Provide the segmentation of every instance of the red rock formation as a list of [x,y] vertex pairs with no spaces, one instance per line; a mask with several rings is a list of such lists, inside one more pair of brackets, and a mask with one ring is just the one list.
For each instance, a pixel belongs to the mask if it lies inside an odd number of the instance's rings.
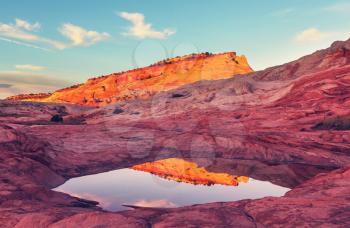
[[[117,104],[119,112],[115,112],[115,107],[94,108],[63,104],[31,103],[16,101],[0,101],[0,223],[2,227],[71,227],[78,226],[91,227],[95,226],[144,227],[152,226],[159,227],[183,226],[202,227],[271,227],[275,226],[306,227],[324,226],[329,227],[350,227],[350,221],[350,128],[320,128],[320,123],[328,123],[335,119],[346,119],[350,114],[350,41],[334,43],[331,47],[287,64],[262,71],[223,80],[198,82],[170,91],[158,94],[150,99]],[[122,168],[157,160],[175,157],[213,159],[207,170],[211,172],[218,172],[215,159],[257,160],[270,170],[253,178],[269,180],[268,176],[273,176],[272,181],[294,188],[284,197],[268,197],[263,199],[199,205],[173,209],[140,209],[117,213],[107,213],[97,207],[95,203],[50,190],[69,178]],[[295,170],[284,165],[295,167],[306,165],[327,170],[338,169],[331,172],[319,175],[307,181],[313,175],[305,174],[308,169]],[[254,173],[251,167],[236,168],[231,164],[223,171],[240,170],[241,175]],[[60,113],[63,117],[63,123],[50,123],[52,115]],[[276,166],[286,175],[285,181]],[[85,120],[74,123],[78,119]]]
[[7,99],[12,100],[39,101],[45,102],[68,103],[93,106],[103,106],[121,101],[142,98],[147,98],[158,92],[166,91],[201,80],[215,80],[228,78],[238,74],[243,74],[253,72],[244,56],[238,56],[233,52],[218,54],[213,55],[208,53],[183,56],[162,61],[147,67],[90,79],[86,83],[59,90],[52,94],[38,95],[23,95],[13,96]]

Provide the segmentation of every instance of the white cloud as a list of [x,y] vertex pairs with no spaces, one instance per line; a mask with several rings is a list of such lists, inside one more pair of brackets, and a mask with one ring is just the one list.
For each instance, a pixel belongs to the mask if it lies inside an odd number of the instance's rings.
[[149,38],[164,39],[174,34],[175,34],[175,30],[171,29],[168,28],[161,31],[157,31],[152,28],[152,24],[145,23],[145,17],[143,14],[139,13],[135,13],[121,12],[119,16],[131,22],[133,24],[132,25],[124,35],[128,36],[132,36],[140,39]]
[[110,34],[106,33],[105,32],[101,33],[94,31],[89,31],[81,27],[69,23],[65,23],[59,30],[63,36],[67,37],[72,43],[71,45],[74,46],[89,46],[101,41],[105,40],[109,38],[110,38]]
[[316,28],[310,28],[303,31],[302,31],[295,36],[295,40],[299,42],[300,42],[319,41],[324,39],[328,37],[331,34],[327,32],[323,32]]
[[31,24],[28,22],[24,20],[16,18],[15,20],[16,22],[16,27],[18,28],[22,28],[29,31],[35,31],[40,29],[41,27],[41,25],[37,22],[33,24]]
[[35,43],[47,45],[61,50],[75,46],[88,46],[104,40],[111,36],[107,33],[99,33],[95,31],[89,31],[81,27],[71,24],[64,24],[59,30],[62,34],[70,40],[70,43],[67,43],[52,39],[48,38],[42,37],[33,33],[38,30],[42,26],[37,22],[32,24],[24,20],[20,19],[15,19],[15,24],[11,24],[0,23],[0,40],[13,43],[19,45],[45,50],[49,50],[44,47],[40,47],[30,43]]
[[30,47],[30,44],[21,43],[17,41],[17,43],[16,42],[16,40],[38,43],[46,44],[54,47],[58,49],[63,49],[67,47],[64,43],[54,40],[38,36],[38,35],[31,33],[31,32],[36,30],[40,28],[40,24],[37,22],[33,24],[30,23],[26,21],[20,19],[16,19],[16,23],[14,24],[9,24],[1,23],[0,21],[0,34],[2,37],[11,38],[6,41],[10,42],[15,43],[19,45],[22,45]]
[[29,64],[26,64],[22,65],[16,65],[15,68],[19,70],[24,70],[37,71],[41,71],[46,69],[45,67],[41,66],[37,66]]
[[21,28],[23,27],[18,27],[18,25],[16,24],[8,24],[0,23],[0,32],[2,36],[4,36],[12,38],[21,39],[19,40],[34,41],[38,39],[38,37],[37,36],[27,32],[26,29]]

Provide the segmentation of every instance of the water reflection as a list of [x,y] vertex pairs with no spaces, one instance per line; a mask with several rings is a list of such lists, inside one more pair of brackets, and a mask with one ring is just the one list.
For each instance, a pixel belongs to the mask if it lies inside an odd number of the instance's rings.
[[314,167],[306,167],[273,165],[269,165],[259,162],[250,161],[217,159],[208,162],[206,159],[187,160],[177,159],[168,159],[149,163],[143,164],[124,169],[76,178],[71,179],[54,190],[64,192],[74,196],[99,202],[101,207],[109,211],[118,211],[127,209],[122,205],[130,205],[142,207],[161,207],[168,208],[195,204],[215,202],[235,201],[245,199],[255,199],[270,196],[282,196],[292,187],[305,180],[322,171]]
[[192,161],[176,158],[166,159],[142,164],[133,166],[132,169],[136,170],[143,171],[156,175],[165,179],[172,180],[179,182],[194,184],[195,185],[200,184],[210,186],[216,184],[231,186],[237,186],[241,183],[248,183],[249,178],[245,176],[237,176],[226,173],[215,172],[211,172],[200,166],[196,163]]

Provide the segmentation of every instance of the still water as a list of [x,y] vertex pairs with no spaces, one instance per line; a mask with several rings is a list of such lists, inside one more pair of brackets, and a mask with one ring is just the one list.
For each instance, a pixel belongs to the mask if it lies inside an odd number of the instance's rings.
[[288,188],[279,186],[268,181],[262,181],[247,177],[240,176],[236,176],[222,172],[210,172],[194,163],[185,163],[181,169],[178,164],[180,160],[175,161],[176,165],[168,165],[175,162],[172,160],[164,160],[165,162],[158,164],[149,163],[145,166],[121,169],[103,173],[75,178],[70,179],[64,184],[53,190],[63,192],[74,196],[99,202],[99,206],[108,211],[119,211],[128,209],[125,205],[130,205],[144,207],[169,208],[214,202],[235,201],[245,199],[253,199],[262,198],[268,196],[282,196],[290,189]]

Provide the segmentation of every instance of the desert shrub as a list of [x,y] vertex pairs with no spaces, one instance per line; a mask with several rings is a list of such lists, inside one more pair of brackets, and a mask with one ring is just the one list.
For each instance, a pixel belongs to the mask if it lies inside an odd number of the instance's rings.
[[115,114],[120,114],[124,112],[124,110],[120,107],[118,105],[118,108],[117,106],[113,112]]
[[191,96],[190,92],[186,91],[179,91],[175,92],[171,94],[171,98],[178,98]]
[[186,96],[183,94],[178,93],[174,93],[174,95],[173,93],[171,97],[174,98],[178,98]]
[[63,122],[63,120],[62,116],[58,115],[54,115],[54,117],[53,115],[50,121],[53,122],[58,123]]
[[65,106],[61,105],[62,106],[56,106],[52,109],[57,112],[57,115],[64,116],[68,115],[67,108]]

